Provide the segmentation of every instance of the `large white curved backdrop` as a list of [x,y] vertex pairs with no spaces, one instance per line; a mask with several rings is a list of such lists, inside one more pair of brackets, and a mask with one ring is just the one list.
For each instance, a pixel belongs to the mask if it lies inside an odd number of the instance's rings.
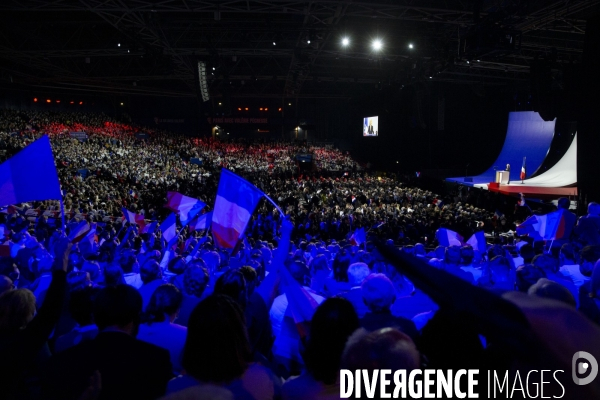
[[524,181],[524,185],[546,187],[563,187],[577,184],[577,133],[576,133],[569,148],[562,158],[551,168],[547,171],[535,177]]

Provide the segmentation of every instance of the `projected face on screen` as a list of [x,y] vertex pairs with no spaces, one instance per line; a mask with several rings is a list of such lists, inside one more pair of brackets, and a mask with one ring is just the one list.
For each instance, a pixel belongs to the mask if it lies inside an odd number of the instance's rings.
[[378,136],[378,116],[373,116],[375,117],[365,117],[363,120],[363,136]]

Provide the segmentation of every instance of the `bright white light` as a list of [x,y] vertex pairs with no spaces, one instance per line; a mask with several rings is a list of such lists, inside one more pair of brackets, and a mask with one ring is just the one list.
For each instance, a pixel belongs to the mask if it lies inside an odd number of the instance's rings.
[[307,44],[310,44],[311,42],[309,38],[307,41]]
[[410,43],[408,47],[411,49],[415,48],[414,47],[412,43]]
[[217,69],[214,67],[212,67],[213,72],[215,70]]
[[381,40],[377,39],[373,41],[372,45],[374,50],[380,50],[382,48],[382,44]]
[[121,45],[119,42],[117,46],[120,47]]
[[342,45],[344,46],[348,46],[350,41],[349,42],[349,38],[345,37],[342,40]]
[[274,40],[273,42],[273,46],[276,46],[276,42]]
[[430,76],[429,79],[432,79],[432,76]]

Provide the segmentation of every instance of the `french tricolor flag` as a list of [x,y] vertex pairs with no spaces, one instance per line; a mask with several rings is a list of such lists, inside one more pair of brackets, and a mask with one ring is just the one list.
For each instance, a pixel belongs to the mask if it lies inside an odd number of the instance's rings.
[[167,192],[167,203],[165,207],[179,214],[182,226],[186,226],[206,205],[205,203],[195,198],[189,197],[177,192]]
[[139,227],[142,231],[145,225],[145,219],[143,215],[133,213],[125,208],[122,208],[122,211],[124,218],[123,222],[127,222],[131,224],[137,224]]
[[222,169],[212,217],[212,230],[215,241],[218,246],[222,248],[229,248],[233,249],[237,243],[240,236],[245,230],[252,214],[263,196],[263,193],[253,185],[227,169]]
[[453,245],[462,246],[464,241],[463,237],[456,232],[449,229],[443,228],[437,229],[436,236],[440,246],[448,247]]
[[194,221],[191,222],[189,226],[192,231],[197,230],[204,230],[208,228],[210,226],[212,219],[213,211],[206,213],[196,217]]

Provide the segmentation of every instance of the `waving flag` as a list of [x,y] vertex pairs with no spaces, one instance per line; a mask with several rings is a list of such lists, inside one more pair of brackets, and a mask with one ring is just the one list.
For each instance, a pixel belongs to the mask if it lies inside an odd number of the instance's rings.
[[436,231],[436,236],[440,245],[446,247],[454,245],[463,246],[463,237],[456,232],[445,228],[441,228]]
[[165,207],[180,215],[180,221],[183,226],[186,226],[206,205],[205,203],[195,198],[189,197],[177,192],[167,192],[167,203]]
[[529,218],[517,227],[517,233],[521,235],[527,234],[537,240],[555,240],[563,238],[566,232],[566,224],[565,209],[558,209],[560,210],[544,215],[536,215]]
[[523,160],[523,162],[520,174],[520,179],[523,180],[525,179],[526,175],[526,157],[524,157]]
[[355,231],[350,238],[349,241],[352,245],[357,246],[361,245],[362,243],[366,242],[366,233],[364,229],[365,228],[360,228],[355,230]]
[[124,217],[123,222],[127,222],[131,224],[136,224],[138,225],[140,230],[143,230],[146,224],[145,223],[145,219],[143,215],[133,213],[125,208],[122,208],[122,212]]
[[194,221],[191,222],[189,226],[192,231],[198,230],[202,230],[206,229],[210,226],[212,219],[213,211],[206,213],[196,217]]
[[50,143],[48,136],[44,135],[11,158],[0,165],[0,206],[15,204],[35,200],[62,200],[61,191]]
[[146,225],[142,228],[140,233],[146,233],[151,234],[155,232],[158,225],[158,221],[154,221]]
[[162,233],[163,238],[165,239],[167,243],[171,241],[177,234],[176,229],[176,217],[174,213],[171,213],[160,226]]
[[249,221],[263,194],[260,190],[250,183],[226,169],[222,169],[212,219],[212,230],[217,246],[224,248],[234,248],[240,236],[245,230]]
[[74,227],[70,232],[68,237],[69,239],[72,243],[76,243],[80,241],[90,233],[91,229],[91,228],[90,224],[86,221],[81,221],[80,223],[75,226]]
[[291,317],[301,338],[306,337],[309,332],[310,323],[315,311],[319,304],[291,275],[286,267],[280,268],[281,276],[281,280],[288,303],[286,311],[285,317]]
[[478,251],[483,254],[487,251],[487,244],[484,233],[483,231],[477,231],[467,240],[467,244],[471,245],[471,246],[474,250]]

